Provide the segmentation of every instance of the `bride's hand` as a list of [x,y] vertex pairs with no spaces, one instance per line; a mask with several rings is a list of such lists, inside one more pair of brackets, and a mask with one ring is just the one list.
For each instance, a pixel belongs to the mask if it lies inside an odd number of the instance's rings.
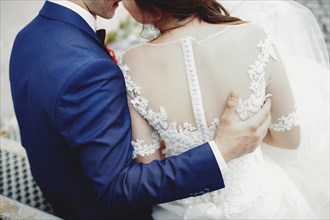
[[234,122],[235,111],[238,99],[237,94],[231,93],[228,98],[226,108],[222,116],[221,117],[220,122],[215,135],[214,140],[218,147],[226,162],[228,162],[234,159],[242,156],[246,154],[254,151],[260,144],[264,138],[267,133],[271,120],[271,116],[270,112],[271,106],[271,99],[267,98],[266,102],[260,111],[255,115],[249,119],[245,121],[241,122]]

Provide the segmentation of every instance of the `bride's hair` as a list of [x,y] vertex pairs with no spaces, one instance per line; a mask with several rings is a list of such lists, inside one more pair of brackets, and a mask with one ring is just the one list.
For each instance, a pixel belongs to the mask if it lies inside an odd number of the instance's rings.
[[240,19],[235,17],[231,17],[229,13],[220,3],[215,0],[136,0],[137,6],[143,11],[155,16],[159,15],[159,11],[163,14],[177,19],[180,21],[184,20],[190,17],[196,17],[203,21],[208,23],[215,24],[231,22],[244,22]]

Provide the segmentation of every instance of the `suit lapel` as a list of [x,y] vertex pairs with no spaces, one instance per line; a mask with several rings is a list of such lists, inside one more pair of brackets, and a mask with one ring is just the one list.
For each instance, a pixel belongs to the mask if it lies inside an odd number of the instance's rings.
[[75,26],[81,29],[82,30],[91,37],[95,39],[95,40],[107,53],[110,56],[104,45],[102,41],[101,43],[97,35],[82,17],[73,11],[67,8],[48,1],[46,1],[43,7],[39,13],[42,16],[55,20],[61,21]]

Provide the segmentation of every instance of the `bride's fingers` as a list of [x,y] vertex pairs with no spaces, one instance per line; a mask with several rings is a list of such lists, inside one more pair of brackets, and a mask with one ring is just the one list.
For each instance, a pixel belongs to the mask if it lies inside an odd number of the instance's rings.
[[227,100],[226,107],[223,114],[220,119],[220,124],[223,125],[227,125],[231,123],[233,119],[235,112],[237,104],[238,98],[238,97],[235,93],[231,92]]

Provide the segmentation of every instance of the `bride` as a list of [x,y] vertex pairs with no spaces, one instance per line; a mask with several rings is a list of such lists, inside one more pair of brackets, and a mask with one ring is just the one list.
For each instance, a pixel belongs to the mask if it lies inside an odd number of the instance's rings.
[[[153,30],[160,30],[154,40],[131,48],[126,51],[121,62],[121,66],[125,77],[129,99],[129,103],[132,120],[134,156],[137,162],[148,163],[153,160],[179,154],[204,142],[212,139],[219,120],[217,116],[223,112],[227,96],[232,91],[236,91],[238,98],[235,120],[244,121],[259,111],[266,98],[272,96],[272,123],[264,140],[265,143],[273,148],[263,150],[259,149],[252,153],[227,163],[229,170],[224,174],[225,188],[221,190],[204,194],[193,194],[190,198],[154,206],[152,215],[154,219],[221,219],[225,218],[256,219],[312,219],[319,216],[306,200],[308,193],[303,192],[304,185],[291,178],[298,177],[291,173],[287,161],[292,157],[282,157],[286,149],[297,149],[300,141],[300,129],[297,108],[301,100],[296,101],[290,85],[291,71],[299,71],[304,69],[291,68],[296,61],[280,51],[284,44],[277,46],[276,39],[268,27],[231,16],[221,4],[214,0],[182,0],[178,1],[158,0],[149,1],[135,0],[123,0],[123,5],[138,22],[153,25]],[[229,5],[233,11],[238,12],[241,5]],[[273,147],[281,149],[278,153]],[[289,152],[294,154],[300,150]]]

